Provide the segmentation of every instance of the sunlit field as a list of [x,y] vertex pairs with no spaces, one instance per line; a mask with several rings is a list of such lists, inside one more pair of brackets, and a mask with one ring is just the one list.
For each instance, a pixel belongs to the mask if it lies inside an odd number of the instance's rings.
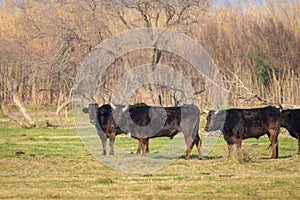
[[[300,199],[300,154],[296,154],[299,142],[282,127],[278,140],[279,151],[278,159],[270,159],[272,152],[269,139],[265,136],[243,140],[241,152],[229,158],[227,145],[220,132],[204,133],[208,111],[234,108],[246,109],[273,106],[281,110],[300,109],[300,0],[249,0],[245,1],[237,0],[168,0],[142,0],[136,1],[112,0],[0,0],[0,199],[132,199],[151,200],[254,199]],[[108,129],[129,130],[141,135],[154,133],[151,125],[135,131],[127,114],[143,124],[152,118],[156,129],[163,120],[168,118],[167,131],[163,130],[159,134],[171,134],[173,138],[156,138],[149,141],[149,153],[145,156],[137,155],[138,141],[127,134],[117,135],[115,143],[115,156],[110,155],[110,145],[107,141],[106,156],[102,155],[102,145],[92,122],[96,122],[94,113],[101,113],[100,124]],[[199,133],[203,142],[203,160],[198,160],[198,150],[194,147],[189,160],[185,160],[186,146],[183,134],[173,135],[177,130],[177,125],[184,121],[182,128],[193,130],[198,122],[198,111],[184,104],[193,104],[201,110]],[[258,121],[275,124],[276,112],[266,114],[243,114],[232,117],[228,123],[240,122],[239,127],[244,133],[249,128],[256,131]],[[138,108],[142,103],[152,106],[172,107],[181,106],[185,109],[168,108],[166,112],[155,112],[160,108]],[[284,115],[282,126],[290,128],[286,123],[294,124],[300,117]],[[111,112],[121,120],[111,121]],[[191,138],[186,137],[189,144]]]
[[[271,152],[268,148],[269,142],[267,137],[263,137],[258,140],[254,139],[248,139],[243,142],[243,155],[239,158],[227,159],[227,146],[221,137],[210,153],[204,156],[203,160],[198,160],[196,150],[194,149],[190,160],[179,159],[170,165],[155,172],[151,173],[132,174],[112,169],[104,165],[86,150],[77,132],[75,127],[65,128],[47,128],[43,127],[31,129],[20,128],[8,119],[0,117],[0,186],[1,190],[0,198],[11,198],[15,199],[22,198],[44,199],[51,198],[73,198],[80,199],[84,198],[117,199],[232,199],[299,199],[300,171],[300,158],[296,155],[297,141],[290,137],[283,129],[279,139],[279,159],[275,160],[269,159]],[[130,152],[135,152],[137,147],[137,141],[126,135],[121,135],[116,138],[116,146],[121,147]],[[150,139],[150,151],[156,151],[170,141],[166,138]],[[205,146],[205,137],[202,132],[202,136]]]

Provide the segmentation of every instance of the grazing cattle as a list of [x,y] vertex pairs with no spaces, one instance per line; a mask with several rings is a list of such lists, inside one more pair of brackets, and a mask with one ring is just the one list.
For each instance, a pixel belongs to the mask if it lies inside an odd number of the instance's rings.
[[[88,108],[83,108],[83,112],[85,113],[89,113],[89,115],[90,123],[95,125],[98,134],[101,140],[102,146],[103,148],[102,155],[106,155],[106,148],[107,140],[109,137],[110,143],[110,155],[114,155],[114,148],[115,136],[123,133],[127,135],[127,132],[125,132],[118,127],[114,119],[113,114],[113,109],[111,105],[107,104],[103,104],[100,108],[97,103],[91,103],[93,104],[89,104]],[[146,104],[142,103],[138,103],[134,105],[130,105],[129,107],[145,106]],[[148,145],[146,149],[148,153]]]
[[204,131],[212,131],[221,130],[228,145],[229,155],[230,157],[233,150],[233,144],[237,144],[237,152],[240,152],[243,139],[252,138],[258,139],[261,135],[267,134],[270,140],[272,149],[272,158],[278,158],[278,140],[277,142],[280,127],[281,125],[281,114],[280,110],[271,106],[262,108],[246,109],[232,109],[216,111],[210,111],[207,117],[207,123]]
[[119,128],[116,124],[112,114],[112,108],[109,104],[105,104],[98,108],[98,104],[94,103],[95,104],[89,104],[88,108],[83,108],[83,112],[85,113],[89,113],[89,116],[90,122],[96,126],[97,132],[101,140],[103,149],[102,154],[102,155],[106,155],[106,146],[107,140],[109,137],[110,143],[110,155],[114,155],[114,148],[115,136],[119,134],[125,133],[124,131]]
[[288,110],[283,110],[282,113],[282,127],[286,128],[289,132],[290,135],[295,138],[298,139],[298,149],[297,153],[300,154],[300,109],[290,109]]
[[185,159],[189,159],[191,151],[194,145],[196,145],[198,149],[198,158],[202,160],[201,150],[202,152],[202,145],[201,140],[198,133],[199,126],[200,114],[199,110],[196,106],[192,105],[186,105],[179,107],[160,107],[143,105],[135,106],[134,105],[127,108],[120,106],[116,107],[115,113],[115,118],[118,123],[119,127],[126,132],[130,132],[132,137],[139,140],[138,154],[142,151],[143,156],[148,152],[148,144],[149,138],[164,137],[169,137],[172,139],[177,133],[182,132],[184,136],[187,147]]

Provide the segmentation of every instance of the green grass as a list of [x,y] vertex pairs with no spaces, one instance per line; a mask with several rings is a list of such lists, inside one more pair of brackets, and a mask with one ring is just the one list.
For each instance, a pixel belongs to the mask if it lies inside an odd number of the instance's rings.
[[[48,199],[52,198],[65,199],[96,199],[186,199],[300,199],[300,194],[298,190],[300,183],[300,158],[296,155],[297,141],[287,135],[280,135],[279,142],[279,160],[270,160],[271,152],[268,148],[269,142],[267,137],[263,137],[258,140],[250,139],[243,141],[243,163],[238,159],[227,160],[227,147],[222,137],[217,143],[213,150],[201,160],[196,159],[196,150],[194,149],[190,160],[179,159],[170,165],[155,172],[143,174],[132,174],[114,170],[99,161],[86,150],[75,128],[62,129],[42,128],[26,129],[17,127],[14,123],[0,115],[0,199],[22,199],[26,198],[35,199]],[[135,152],[137,147],[137,141],[126,135],[116,137],[116,145],[130,152]],[[156,151],[161,147],[167,144],[170,140],[166,138],[150,139],[150,151]],[[26,153],[17,156],[16,152]]]

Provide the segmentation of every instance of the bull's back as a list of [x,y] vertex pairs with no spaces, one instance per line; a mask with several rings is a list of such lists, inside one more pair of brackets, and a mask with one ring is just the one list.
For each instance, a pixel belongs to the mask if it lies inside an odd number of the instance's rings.
[[278,108],[269,106],[264,108],[244,109],[230,109],[226,111],[227,113],[225,122],[224,127],[224,136],[227,138],[233,137],[232,136],[244,139],[253,137],[258,138],[266,133],[270,129],[279,129],[281,124],[281,114]]
[[[199,120],[200,116],[200,111],[196,106],[192,105],[186,105],[178,107],[161,107],[141,106],[130,109],[130,114],[133,120],[137,125],[142,126],[147,126],[151,121],[152,117],[154,121],[158,119],[164,114],[161,112],[165,112],[166,116],[164,126],[155,134],[150,134],[147,138],[164,137],[170,137],[172,138],[179,132],[187,126],[195,126]],[[150,111],[152,116],[150,118]]]
[[235,114],[239,119],[240,120],[232,118],[237,121],[242,121],[244,126],[249,127],[261,127],[261,126],[269,128],[273,128],[280,126],[281,119],[281,115],[280,110],[274,107],[269,106],[264,108],[243,109],[234,109]]
[[286,128],[289,131],[290,135],[296,138],[299,138],[300,136],[300,109],[291,109],[289,110],[283,110],[282,113],[282,127]]

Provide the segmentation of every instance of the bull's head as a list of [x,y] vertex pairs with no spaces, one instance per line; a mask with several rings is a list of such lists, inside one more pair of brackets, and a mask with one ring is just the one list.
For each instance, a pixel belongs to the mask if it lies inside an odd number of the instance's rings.
[[211,131],[213,131],[222,130],[225,122],[226,115],[226,111],[225,110],[222,110],[218,111],[209,111],[207,118],[206,117],[207,122],[204,130],[208,132]]
[[127,108],[129,107],[121,105],[116,105],[118,106],[115,106],[114,114],[113,115],[115,116],[113,116],[115,120],[118,125],[124,128],[125,125],[128,120],[128,116],[129,114]]
[[91,125],[92,124],[96,124],[97,122],[98,108],[98,104],[96,103],[91,103],[93,104],[89,104],[88,108],[83,108],[83,112],[85,113],[89,113],[89,117]]

